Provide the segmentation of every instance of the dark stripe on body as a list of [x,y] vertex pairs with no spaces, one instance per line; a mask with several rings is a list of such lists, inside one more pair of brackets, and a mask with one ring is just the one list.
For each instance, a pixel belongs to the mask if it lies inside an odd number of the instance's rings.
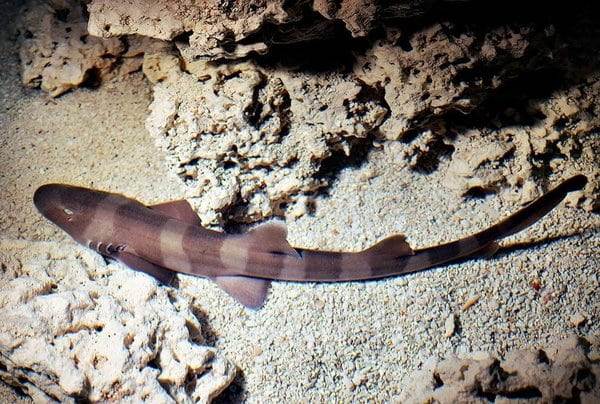
[[183,249],[188,258],[191,263],[193,274],[210,278],[228,273],[220,257],[220,252],[226,235],[216,232],[208,230],[198,226],[190,225],[186,230],[183,239]]
[[309,250],[303,252],[303,280],[315,280],[319,281],[334,280],[338,280],[342,271],[342,262],[344,253],[334,252],[322,252]]
[[265,252],[258,239],[253,240],[251,238],[248,242],[246,258],[246,265],[244,269],[244,274],[249,275],[253,273],[260,273],[271,279],[278,279],[282,274],[286,262],[288,262],[286,255],[277,253]]
[[120,206],[117,208],[113,225],[114,239],[119,241],[124,240],[128,247],[127,250],[141,258],[159,265],[163,266],[163,257],[161,249],[160,236],[163,225],[170,219],[168,217],[154,212],[150,209],[139,203],[131,199],[130,202]]

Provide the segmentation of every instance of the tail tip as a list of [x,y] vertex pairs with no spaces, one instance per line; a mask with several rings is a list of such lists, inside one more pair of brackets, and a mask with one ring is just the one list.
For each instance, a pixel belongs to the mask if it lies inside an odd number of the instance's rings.
[[568,179],[564,182],[565,190],[566,193],[571,192],[578,191],[582,189],[587,185],[588,180],[586,176],[582,174],[578,174]]

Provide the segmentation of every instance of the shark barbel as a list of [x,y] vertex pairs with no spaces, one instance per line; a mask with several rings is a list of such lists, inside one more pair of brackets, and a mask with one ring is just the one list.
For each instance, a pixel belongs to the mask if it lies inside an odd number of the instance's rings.
[[533,224],[560,203],[568,193],[582,189],[588,180],[584,175],[575,175],[510,216],[487,229],[455,241],[431,247],[413,250],[402,235],[392,236],[361,252],[335,252],[294,248],[287,242],[285,225],[274,223],[263,224],[244,234],[228,234],[203,228],[196,214],[188,203],[183,200],[148,206],[122,195],[63,184],[46,184],[37,189],[34,195],[34,204],[43,215],[66,232],[78,242],[108,257],[118,260],[132,268],[149,274],[169,285],[177,272],[211,278],[224,290],[247,307],[256,308],[263,306],[271,281],[328,282],[371,280],[416,272],[460,259],[489,256],[497,250],[497,241],[520,231]]

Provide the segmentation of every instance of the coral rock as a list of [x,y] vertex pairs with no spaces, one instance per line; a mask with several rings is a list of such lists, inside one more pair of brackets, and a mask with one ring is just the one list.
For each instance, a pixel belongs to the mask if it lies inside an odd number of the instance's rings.
[[542,402],[566,401],[587,402],[591,403],[600,401],[600,365],[590,352],[590,347],[598,348],[599,338],[592,336],[587,340],[573,336],[546,349],[512,351],[502,360],[489,356],[485,358],[467,357],[428,362],[427,366],[409,377],[411,381],[399,397],[401,402],[410,403],[434,402],[441,403],[466,402],[500,402],[507,403],[528,401],[532,399]]
[[[380,125],[387,113],[385,106],[377,99],[365,95],[365,86],[360,82],[338,74],[316,77],[307,74],[282,71],[269,71],[250,64],[240,64],[222,68],[206,68],[207,79],[200,81],[192,75],[183,72],[173,80],[168,80],[155,86],[151,113],[147,121],[147,128],[166,155],[169,166],[179,175],[188,188],[187,196],[191,198],[205,224],[218,224],[222,218],[222,211],[234,215],[240,220],[257,220],[277,213],[280,205],[292,198],[317,189],[324,184],[316,176],[323,161],[332,155],[336,150],[348,152],[353,139],[365,137]],[[233,205],[239,205],[240,212],[230,212]]]
[[86,27],[87,23],[82,6],[76,1],[55,2],[33,1],[24,6],[19,24],[20,55],[23,73],[23,83],[31,87],[40,87],[52,96],[57,96],[71,89],[84,85],[94,85],[111,74],[120,56],[127,52],[124,40],[119,38],[101,39],[89,35]]
[[33,242],[0,238],[0,264],[3,270],[0,279],[0,377],[7,382],[20,387],[39,401],[57,400],[62,402],[83,399],[94,401],[126,400],[160,402],[208,402],[229,385],[235,375],[235,367],[215,349],[202,345],[201,325],[191,310],[191,302],[164,288],[159,288],[152,278],[114,263],[107,265],[99,255],[70,243]]
[[138,0],[123,2],[99,0],[89,4],[90,17],[89,30],[93,35],[104,37],[132,34],[148,36],[163,40],[172,40],[179,36],[185,36],[188,43],[187,52],[190,58],[202,57],[207,58],[214,58],[228,55],[238,57],[246,55],[251,51],[263,52],[268,48],[261,42],[245,45],[237,43],[258,30],[266,22],[281,23],[288,19],[288,15],[282,8],[283,0],[269,1],[248,1],[236,3],[212,1],[159,2],[147,0]]
[[336,22],[340,22],[353,37],[365,37],[384,20],[424,14],[436,0],[404,0],[389,2],[374,0],[316,0],[312,5],[305,2],[288,2],[281,0],[226,2],[213,0],[193,1],[160,1],[140,0],[126,1],[92,0],[89,6],[90,17],[89,30],[93,35],[104,37],[137,34],[164,40],[178,40],[182,46],[182,52],[187,58],[214,60],[225,58],[240,58],[252,52],[264,54],[276,43],[295,43],[328,38],[336,28]]

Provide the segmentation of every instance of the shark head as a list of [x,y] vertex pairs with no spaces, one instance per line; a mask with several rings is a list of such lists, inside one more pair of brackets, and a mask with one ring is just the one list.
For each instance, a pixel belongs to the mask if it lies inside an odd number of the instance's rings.
[[41,214],[66,232],[79,242],[86,243],[82,238],[87,226],[91,223],[95,213],[95,209],[104,198],[104,193],[84,188],[61,184],[47,184],[41,186],[35,191],[33,199],[34,204]]

